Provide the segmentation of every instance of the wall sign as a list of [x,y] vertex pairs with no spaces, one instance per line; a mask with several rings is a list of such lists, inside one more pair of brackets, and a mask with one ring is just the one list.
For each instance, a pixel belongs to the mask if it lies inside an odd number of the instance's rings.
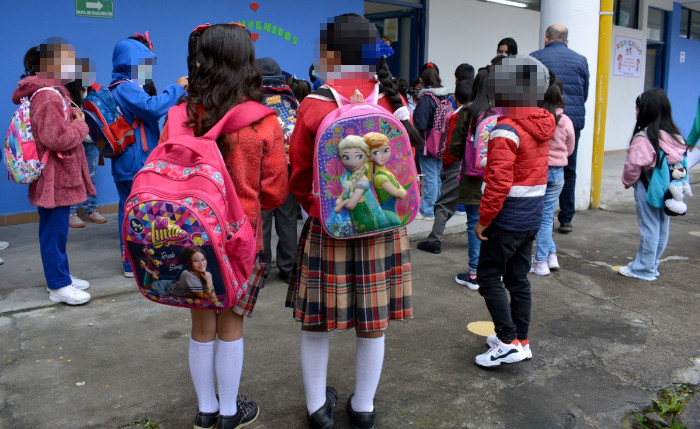
[[615,43],[613,73],[614,76],[636,77],[640,77],[642,72],[642,40],[623,36],[616,36]]
[[114,18],[113,9],[113,0],[76,0],[75,4],[76,12],[76,16],[81,17],[110,18]]

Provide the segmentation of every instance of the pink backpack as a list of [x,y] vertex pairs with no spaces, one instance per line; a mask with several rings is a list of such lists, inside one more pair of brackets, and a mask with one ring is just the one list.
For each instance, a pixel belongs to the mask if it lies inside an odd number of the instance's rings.
[[[231,308],[244,296],[256,256],[256,237],[239,201],[234,185],[215,140],[220,135],[237,131],[275,112],[258,103],[246,102],[233,108],[210,130],[202,137],[194,137],[193,130],[180,125],[188,120],[184,104],[172,107],[167,115],[170,128],[169,139],[156,147],[134,179],[132,189],[124,208],[123,232],[125,252],[131,264],[138,287],[147,298],[163,304],[200,309],[222,310]],[[199,291],[192,291],[178,283],[187,266],[181,257],[182,250],[190,246],[200,246],[207,260],[207,271],[211,273],[213,290],[209,289],[203,283]]]
[[443,157],[447,139],[449,117],[453,114],[454,108],[450,100],[446,98],[441,100],[427,90],[424,96],[431,97],[436,104],[436,108],[434,114],[433,126],[429,132],[425,133],[425,141],[424,154],[432,157],[439,158]]
[[496,125],[499,114],[487,116],[482,116],[473,134],[468,134],[466,141],[462,167],[466,175],[474,177],[483,177],[487,160],[488,142],[492,128]]
[[[375,235],[407,225],[417,214],[420,201],[415,162],[408,135],[402,123],[384,108],[376,104],[378,97],[378,83],[372,94],[364,101],[358,92],[350,101],[328,86],[321,87],[331,92],[338,108],[325,117],[318,129],[315,143],[313,193],[321,208],[321,222],[325,231],[334,238],[345,239]],[[369,132],[382,133],[386,138],[386,144],[370,150],[363,138]],[[364,159],[359,168],[353,170],[349,157]],[[314,94],[308,97],[330,100]],[[344,206],[354,200],[358,201],[356,205]],[[353,144],[354,148],[340,149]]]

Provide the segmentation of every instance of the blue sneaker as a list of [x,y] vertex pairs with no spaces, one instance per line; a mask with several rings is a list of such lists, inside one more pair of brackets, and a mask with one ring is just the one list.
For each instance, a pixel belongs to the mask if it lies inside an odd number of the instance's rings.
[[469,271],[471,272],[457,274],[455,278],[455,282],[463,286],[467,287],[471,290],[478,290],[479,286],[477,282],[477,276],[475,271]]

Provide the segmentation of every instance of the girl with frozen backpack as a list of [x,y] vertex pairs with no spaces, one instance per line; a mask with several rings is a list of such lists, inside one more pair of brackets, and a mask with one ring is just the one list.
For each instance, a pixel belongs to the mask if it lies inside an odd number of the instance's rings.
[[297,269],[293,274],[286,305],[292,307],[294,318],[301,323],[301,362],[308,421],[312,428],[333,428],[336,422],[334,409],[340,400],[336,389],[327,385],[330,331],[354,329],[356,336],[355,391],[348,396],[346,409],[354,428],[373,428],[375,419],[374,397],[382,370],[385,346],[384,331],[391,320],[401,320],[413,317],[410,254],[410,247],[405,226],[368,237],[337,239],[324,230],[320,221],[321,205],[312,192],[314,151],[317,131],[324,118],[338,107],[330,87],[347,100],[359,92],[366,101],[374,92],[377,81],[374,77],[375,70],[379,84],[378,104],[394,114],[404,125],[412,141],[421,136],[409,122],[409,113],[396,89],[380,52],[379,35],[374,24],[359,15],[347,14],[332,18],[321,27],[320,69],[326,85],[304,99],[299,108],[295,130],[290,143],[290,159],[292,171],[290,188],[302,206],[310,215],[301,234],[297,255]]

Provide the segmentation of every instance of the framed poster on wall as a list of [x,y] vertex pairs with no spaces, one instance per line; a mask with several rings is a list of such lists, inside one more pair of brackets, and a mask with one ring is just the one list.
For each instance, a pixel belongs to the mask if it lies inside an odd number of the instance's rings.
[[643,51],[641,39],[632,38],[624,36],[616,36],[615,41],[615,45],[613,61],[613,76],[619,76],[632,77],[637,78],[641,76],[642,70],[642,57]]

